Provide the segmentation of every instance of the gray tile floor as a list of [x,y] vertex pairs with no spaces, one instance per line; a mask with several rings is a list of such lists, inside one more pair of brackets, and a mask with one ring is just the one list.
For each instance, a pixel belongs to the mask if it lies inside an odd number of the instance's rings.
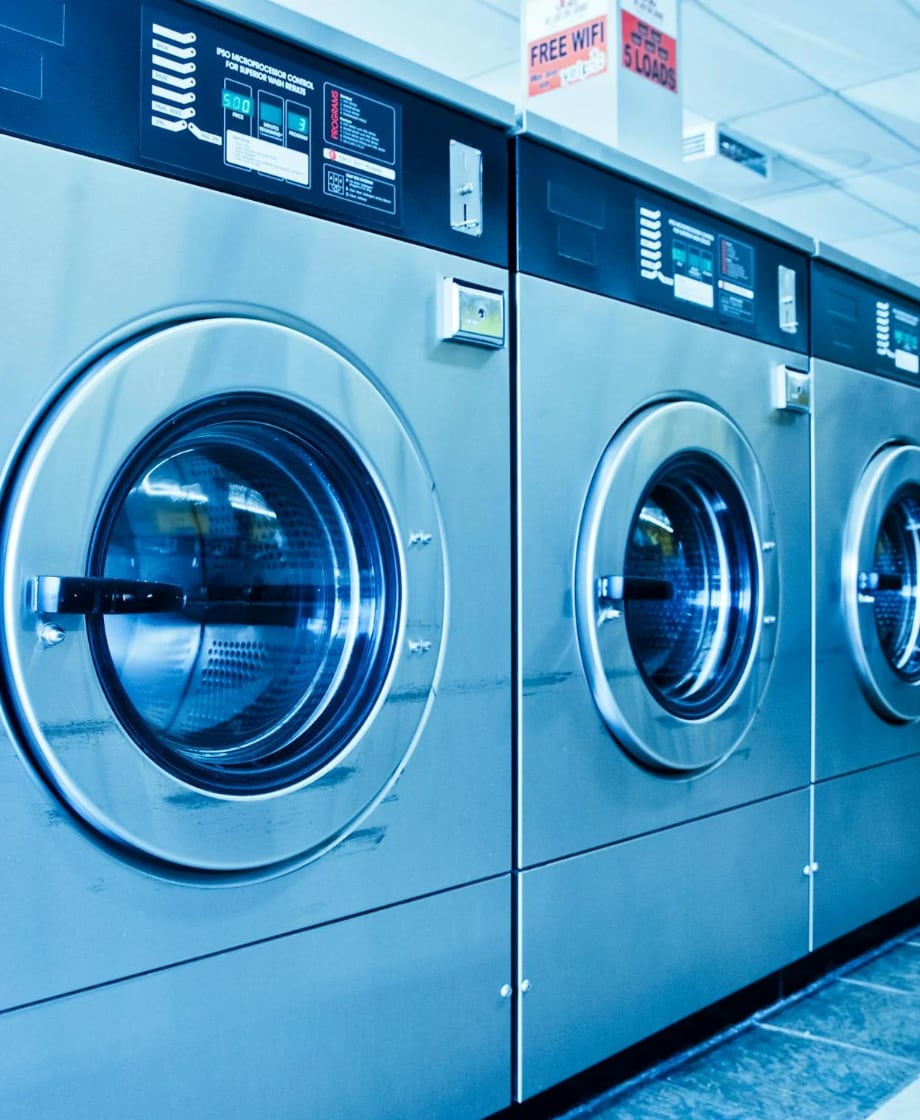
[[759,1014],[714,1043],[568,1113],[562,1120],[864,1120],[920,1120],[920,930],[914,930],[866,959],[854,963],[804,993]]

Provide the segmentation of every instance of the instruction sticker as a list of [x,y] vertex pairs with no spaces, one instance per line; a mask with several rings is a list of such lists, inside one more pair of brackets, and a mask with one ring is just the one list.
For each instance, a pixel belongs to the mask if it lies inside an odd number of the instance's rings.
[[897,370],[915,375],[920,373],[920,316],[893,305],[888,301],[876,301],[876,348],[879,356],[893,361]]
[[141,53],[141,150],[146,157],[261,194],[265,193],[345,213],[356,220],[354,205],[369,208],[392,224],[398,223],[401,132],[401,107],[338,82],[305,53],[169,0],[152,0],[142,6]]
[[663,211],[660,206],[639,203],[637,212],[639,273],[643,280],[658,283],[673,292],[673,298],[710,310],[717,310],[721,317],[750,322],[754,319],[755,284],[755,251],[751,245],[728,236],[720,235]]
[[528,64],[528,96],[532,97],[600,75],[608,69],[607,0],[528,0],[525,17],[526,49]]
[[324,86],[324,193],[340,200],[394,214],[396,209],[395,164],[396,150],[397,114],[395,106],[328,81]]

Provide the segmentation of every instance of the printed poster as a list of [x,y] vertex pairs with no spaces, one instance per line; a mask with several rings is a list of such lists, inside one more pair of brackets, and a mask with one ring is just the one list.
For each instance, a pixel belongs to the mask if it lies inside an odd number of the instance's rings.
[[528,96],[532,97],[600,75],[607,71],[609,50],[608,39],[607,0],[526,0],[525,30],[528,72]]

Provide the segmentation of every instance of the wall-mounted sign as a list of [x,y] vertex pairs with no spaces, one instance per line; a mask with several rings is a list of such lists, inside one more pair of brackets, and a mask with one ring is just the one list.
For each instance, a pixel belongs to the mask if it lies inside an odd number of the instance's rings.
[[677,35],[678,20],[677,11],[677,0],[620,0],[621,16],[621,67],[675,93],[678,87]]
[[532,97],[580,82],[607,71],[609,49],[608,38],[607,0],[526,0],[525,29],[528,72],[528,96]]

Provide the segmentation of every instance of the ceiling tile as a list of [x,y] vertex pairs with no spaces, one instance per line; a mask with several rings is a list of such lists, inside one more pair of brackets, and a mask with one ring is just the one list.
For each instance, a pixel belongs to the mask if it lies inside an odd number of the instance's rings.
[[841,241],[836,244],[840,249],[872,264],[897,276],[903,276],[916,271],[917,262],[920,258],[920,232],[905,226],[899,230],[876,236]]
[[334,5],[325,0],[275,0],[283,5],[402,56],[455,78],[465,79],[517,60],[520,52],[519,24],[516,18],[510,17],[498,0],[454,0],[448,5],[432,4],[427,0],[401,0],[398,5],[382,3],[377,0],[351,0],[349,4]]
[[507,65],[475,75],[470,75],[466,80],[472,85],[490,94],[513,104],[518,103],[521,99],[521,72],[519,63],[516,61]]
[[766,179],[720,156],[715,156],[708,159],[685,162],[678,172],[683,178],[704,188],[726,196],[736,201],[748,201],[758,197],[819,184],[821,180],[814,174],[782,157],[775,157],[772,162],[770,179]]
[[782,223],[807,233],[821,240],[837,244],[841,240],[874,235],[899,228],[901,223],[829,184],[751,200],[747,203],[758,211]]
[[920,149],[920,69],[893,78],[847,89],[842,96],[870,114]]
[[846,180],[845,189],[851,194],[911,225],[920,226],[920,162],[912,165],[872,175],[856,176]]
[[916,149],[864,115],[837,95],[826,94],[765,112],[736,119],[734,123],[744,132],[827,178],[844,178],[861,173],[867,173],[915,162],[919,153]]
[[755,112],[818,94],[820,87],[765,50],[759,49],[746,38],[693,2],[685,1],[681,9],[680,67],[679,77],[684,106],[714,121]]
[[521,0],[481,0],[484,4],[498,9],[508,16],[512,18],[517,22],[520,16]]
[[[772,0],[768,6],[761,0],[697,0],[708,10],[744,32],[828,88],[835,89],[892,75],[916,66],[920,47],[920,21],[910,9],[898,3],[873,4],[862,0],[827,0],[815,3],[804,3],[800,0]],[[721,64],[714,52],[709,60],[717,70]]]

